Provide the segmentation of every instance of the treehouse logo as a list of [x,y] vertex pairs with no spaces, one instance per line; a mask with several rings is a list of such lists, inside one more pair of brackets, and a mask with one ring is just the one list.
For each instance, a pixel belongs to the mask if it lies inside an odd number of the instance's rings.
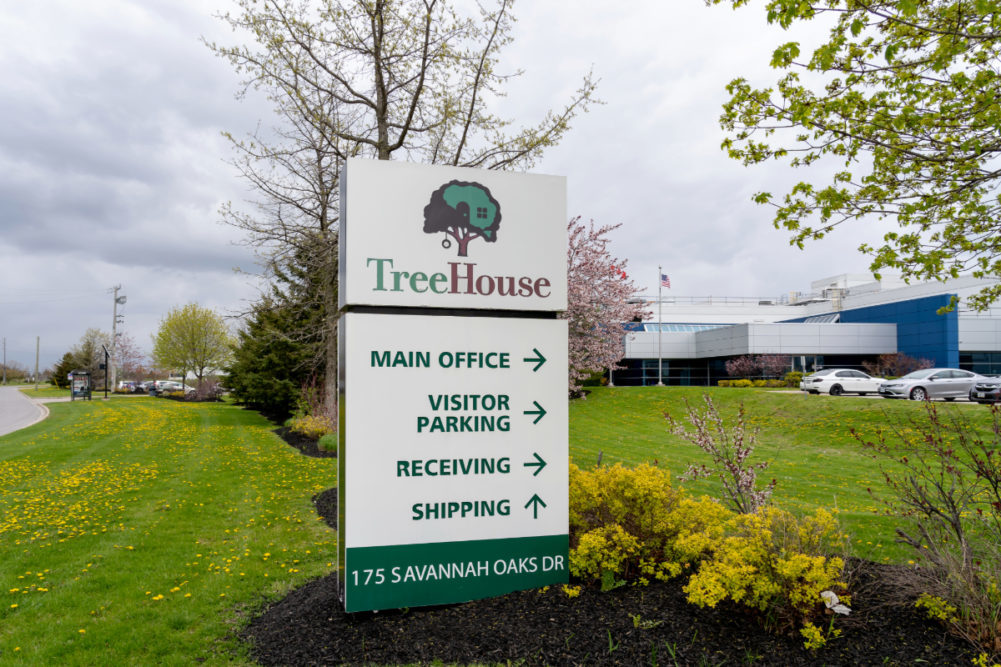
[[[411,267],[400,267],[396,257],[367,257],[365,267],[373,272],[372,292],[402,292],[532,298],[549,298],[552,292],[552,282],[549,278],[524,275],[519,276],[483,273],[475,262],[449,261],[445,270],[415,270]],[[500,204],[492,197],[488,188],[479,183],[453,180],[436,189],[424,211],[424,232],[428,234],[443,233],[442,247],[449,249],[455,241],[459,258],[467,258],[469,242],[479,238],[491,243],[496,241],[501,218]]]
[[453,238],[457,246],[458,257],[467,257],[469,242],[482,237],[487,242],[495,242],[501,219],[500,205],[492,196],[488,188],[479,183],[453,180],[435,190],[428,205],[424,209],[424,224],[423,231],[428,234],[443,233],[442,247],[447,249],[451,247]]

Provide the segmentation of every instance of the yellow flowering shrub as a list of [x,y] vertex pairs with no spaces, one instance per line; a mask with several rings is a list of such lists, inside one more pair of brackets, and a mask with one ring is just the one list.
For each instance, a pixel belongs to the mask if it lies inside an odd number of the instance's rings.
[[[718,543],[712,555],[702,561],[684,589],[691,603],[712,607],[726,599],[764,612],[765,617],[781,623],[817,616],[824,608],[821,591],[846,588],[840,580],[844,567],[842,559],[831,554],[840,551],[844,539],[831,515],[823,510],[801,520],[781,509],[768,507],[754,514],[734,515],[723,527],[726,537]],[[808,643],[816,640],[807,635]]]
[[990,661],[989,656],[985,653],[980,653],[978,657],[972,660],[972,664],[978,667],[1001,667],[1001,664]]
[[708,498],[693,499],[671,485],[670,472],[646,463],[631,469],[618,464],[586,471],[570,464],[570,570],[573,575],[586,579],[600,580],[606,589],[620,581],[635,581],[645,585],[651,578],[664,580],[678,575],[701,557],[722,534],[720,525],[732,515],[725,507]]
[[333,422],[330,418],[318,415],[303,415],[301,416],[296,416],[289,420],[289,427],[291,431],[312,439],[317,440],[328,433],[332,433],[335,429]]
[[581,586],[571,586],[565,584],[561,586],[561,589],[568,598],[575,598],[579,596],[581,591]]
[[923,592],[915,603],[916,607],[924,609],[929,618],[935,619],[946,622],[955,622],[959,620],[957,613],[958,609],[940,597]]
[[828,637],[835,638],[841,636],[841,630],[832,628],[830,630],[830,635],[826,634],[823,630],[812,623],[807,621],[800,630],[800,634],[805,638],[804,644],[806,648],[812,650],[821,648],[826,645]]

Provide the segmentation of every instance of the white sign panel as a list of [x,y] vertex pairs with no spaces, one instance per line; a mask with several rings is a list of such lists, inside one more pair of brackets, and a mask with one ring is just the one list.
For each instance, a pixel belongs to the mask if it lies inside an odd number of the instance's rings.
[[345,313],[341,319],[343,385],[340,462],[341,508],[341,565],[347,611],[463,601],[567,580],[568,508],[568,404],[566,396],[567,324],[564,320]]
[[539,311],[566,310],[566,190],[565,177],[410,164],[401,162],[349,159],[342,180],[340,231],[340,306],[381,306]]

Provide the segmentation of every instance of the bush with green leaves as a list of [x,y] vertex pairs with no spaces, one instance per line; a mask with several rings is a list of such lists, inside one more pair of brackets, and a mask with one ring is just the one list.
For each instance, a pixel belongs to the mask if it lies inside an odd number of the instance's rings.
[[336,433],[327,433],[319,437],[317,444],[319,449],[323,451],[337,451],[338,447],[338,438]]
[[803,377],[804,373],[800,371],[793,371],[785,374],[783,378],[785,386],[798,388]]

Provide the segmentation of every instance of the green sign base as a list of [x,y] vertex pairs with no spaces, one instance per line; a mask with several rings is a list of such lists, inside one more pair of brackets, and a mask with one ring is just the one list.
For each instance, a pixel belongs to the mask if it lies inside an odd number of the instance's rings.
[[510,592],[568,582],[568,534],[559,535],[470,541],[352,548],[346,549],[343,589],[345,593],[345,611],[351,612],[464,602],[481,598],[502,595]]

